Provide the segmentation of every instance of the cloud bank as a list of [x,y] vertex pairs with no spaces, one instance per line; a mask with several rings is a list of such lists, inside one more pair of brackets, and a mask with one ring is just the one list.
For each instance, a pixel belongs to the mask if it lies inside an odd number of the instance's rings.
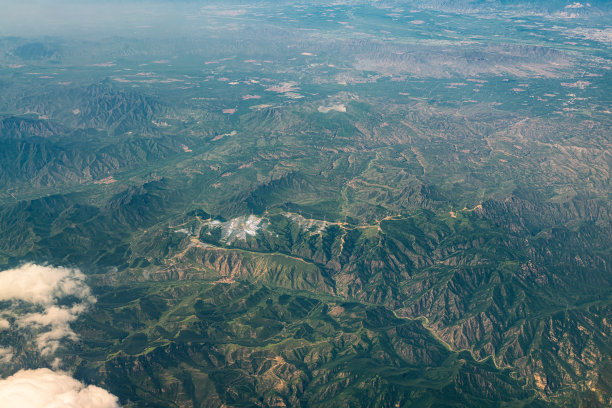
[[3,408],[119,408],[118,398],[99,387],[91,385],[87,386],[65,373],[52,371],[44,368],[33,370],[22,370],[10,377],[0,380],[0,400]]
[[[0,272],[0,300],[9,304],[4,310],[0,310],[0,333],[12,328],[34,333],[36,345],[41,355],[51,358],[65,339],[74,341],[79,338],[69,325],[74,321],[96,301],[85,281],[85,275],[76,269],[28,264]],[[93,385],[87,386],[63,372],[43,368],[34,370],[22,370],[7,378],[0,380],[0,407],[5,408],[119,408],[118,398],[105,390]],[[15,355],[14,348],[0,346],[0,364],[11,364]],[[53,366],[59,365],[59,359],[55,359]]]
[[[37,333],[36,344],[42,356],[48,356],[56,352],[64,338],[74,341],[79,338],[70,327],[70,323],[76,320],[95,300],[88,286],[85,282],[85,275],[78,270],[67,268],[36,265],[29,263],[16,268],[0,272],[0,301],[11,301],[12,307],[4,312],[4,316],[14,316],[16,325],[22,329],[30,330]],[[0,318],[0,330],[9,328],[9,322],[4,318]],[[57,305],[63,300],[68,299],[73,300],[72,306]],[[16,305],[22,306],[17,310]]]
[[93,299],[89,288],[85,283],[85,276],[79,270],[60,267],[42,266],[29,263],[16,268],[0,272],[0,300],[21,300],[27,302],[45,305],[54,303],[60,298],[71,295],[81,299]]

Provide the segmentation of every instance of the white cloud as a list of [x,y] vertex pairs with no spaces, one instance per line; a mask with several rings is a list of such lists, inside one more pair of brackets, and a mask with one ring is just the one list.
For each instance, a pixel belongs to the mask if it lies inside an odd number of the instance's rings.
[[[573,2],[575,3],[567,5],[563,8],[568,9],[576,9],[585,7],[586,6],[578,2]],[[587,3],[587,6],[589,6],[591,5]]]
[[[9,301],[19,304],[23,307],[17,308],[12,306],[6,313],[14,317],[19,328],[34,331],[36,335],[36,345],[43,356],[49,356],[56,352],[63,339],[77,340],[78,336],[70,327],[70,323],[75,321],[95,300],[91,293],[90,289],[85,282],[85,276],[80,270],[58,267],[44,266],[32,264],[25,264],[20,267],[0,272],[0,300]],[[58,301],[67,297],[73,297],[77,302],[69,306],[57,306]],[[8,320],[0,319],[0,329],[7,328]]]
[[55,372],[44,368],[33,370],[22,370],[11,376],[0,381],[0,400],[3,408],[119,408],[118,398],[99,387],[91,385],[87,386],[63,372]]
[[57,299],[67,296],[74,296],[82,300],[93,301],[89,288],[85,283],[85,276],[79,270],[60,267],[42,266],[29,263],[16,268],[0,272],[0,300],[17,300],[44,305],[54,304]]
[[37,336],[36,341],[39,349],[43,355],[49,355],[54,353],[59,348],[61,339],[67,338],[73,341],[79,340],[77,334],[70,328],[69,323],[74,322],[87,307],[83,303],[69,307],[48,306],[43,313],[29,313],[22,317],[18,318],[17,323],[20,327],[30,327],[38,329],[42,329],[49,327],[48,331],[44,331]]
[[[75,269],[27,264],[20,267],[0,272],[0,301],[8,301],[12,303],[0,319],[0,330],[10,329],[10,323],[5,317],[12,316],[20,330],[27,330],[36,335],[36,345],[43,356],[52,355],[60,347],[62,339],[77,340],[77,334],[69,327],[95,300],[85,281],[85,275]],[[44,368],[33,370],[22,370],[5,379],[0,379],[0,405],[5,408],[119,408],[118,398],[99,387],[85,385],[63,372],[57,372]],[[14,349],[0,347],[0,363],[10,363],[14,355]],[[59,304],[60,300],[70,300],[71,305]],[[61,362],[56,358],[51,365],[58,367]]]

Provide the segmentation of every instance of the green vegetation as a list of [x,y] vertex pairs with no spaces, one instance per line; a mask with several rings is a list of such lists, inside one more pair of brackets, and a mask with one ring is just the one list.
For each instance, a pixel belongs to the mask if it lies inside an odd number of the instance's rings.
[[[134,34],[132,25],[112,38],[0,37],[0,266],[4,269],[27,261],[77,267],[85,273],[98,302],[72,326],[80,341],[63,344],[57,354],[78,379],[108,388],[127,407],[313,407],[604,407],[612,405],[612,351],[610,135],[612,128],[612,79],[609,43],[609,7],[596,1],[577,18],[561,18],[565,5],[528,9],[491,2],[460,2],[439,10],[428,4],[295,4],[258,2],[245,9],[223,5],[202,9],[190,3],[181,7],[181,31]],[[0,346],[14,349],[14,364],[0,372],[51,364],[19,330],[0,338]]]

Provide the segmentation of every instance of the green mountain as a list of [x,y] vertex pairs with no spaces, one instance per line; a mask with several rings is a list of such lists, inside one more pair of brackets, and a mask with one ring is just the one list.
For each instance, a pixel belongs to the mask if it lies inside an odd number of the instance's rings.
[[52,354],[42,352],[36,338],[44,323],[30,330],[18,313],[42,313],[49,304],[27,305],[27,301],[0,300],[0,373],[2,379],[24,369],[58,367],[117,396],[124,407],[604,407],[612,405],[612,351],[610,133],[612,128],[609,11],[599,2],[522,6],[515,2],[364,2],[236,3],[157,2],[144,16],[129,12],[135,3],[109,4],[114,18],[91,20],[114,29],[114,36],[99,37],[95,25],[80,33],[33,36],[1,34],[0,55],[0,271],[30,262],[81,269],[96,300],[81,308],[77,298],[56,299],[57,306],[79,311],[61,329],[75,332],[61,338]]

